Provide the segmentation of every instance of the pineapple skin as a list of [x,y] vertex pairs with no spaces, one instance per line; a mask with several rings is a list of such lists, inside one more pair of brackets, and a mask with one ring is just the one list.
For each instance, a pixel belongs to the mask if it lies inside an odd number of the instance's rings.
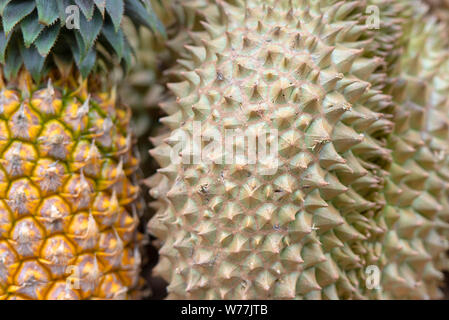
[[370,82],[381,59],[358,59],[369,41],[356,42],[363,30],[362,2],[355,1],[344,4],[333,1],[319,1],[308,11],[308,2],[295,1],[292,11],[288,1],[271,2],[251,1],[244,2],[198,1],[191,5],[199,7],[208,21],[203,23],[206,36],[199,32],[192,35],[193,46],[187,46],[186,57],[178,62],[186,69],[178,73],[183,81],[168,85],[178,100],[161,105],[170,116],[160,120],[174,131],[192,132],[191,121],[203,121],[205,134],[239,126],[245,130],[257,130],[257,126],[278,129],[281,163],[275,176],[263,176],[258,173],[266,164],[247,165],[173,165],[168,157],[173,142],[169,135],[156,138],[157,146],[151,153],[163,168],[147,182],[153,187],[151,195],[160,200],[152,205],[159,211],[149,224],[150,231],[163,241],[160,261],[155,271],[169,281],[169,298],[230,299],[360,299],[379,296],[379,291],[366,289],[364,268],[369,265],[383,263],[381,243],[377,240],[384,233],[382,213],[378,209],[381,169],[370,158],[390,162],[389,151],[370,137],[370,132],[386,134],[392,125],[377,112],[390,102],[377,90],[370,91]]
[[29,74],[22,70],[22,86],[2,85],[0,95],[0,299],[125,299],[138,297],[140,262],[139,244],[142,238],[136,229],[139,223],[136,201],[140,191],[134,176],[139,163],[134,153],[132,137],[129,126],[130,110],[116,102],[114,91],[88,91],[87,80],[75,88],[71,85],[52,85],[51,80],[44,89],[31,83]]
[[[345,111],[319,109],[294,115],[289,124],[287,109],[266,108],[264,121],[277,128],[299,130],[289,135],[298,137],[304,132],[304,141],[297,139],[298,150],[310,138],[320,138],[328,150],[320,152],[321,146],[316,146],[314,160],[294,169],[295,156],[284,162],[293,167],[269,181],[256,176],[256,167],[196,165],[173,165],[167,157],[175,140],[168,134],[153,139],[158,147],[150,152],[163,168],[148,180],[152,196],[159,200],[152,205],[159,211],[149,224],[150,231],[162,241],[161,258],[155,272],[169,282],[169,298],[230,299],[333,299],[344,298],[367,299],[419,299],[440,298],[441,271],[447,267],[446,248],[448,178],[445,168],[448,159],[445,145],[430,128],[439,122],[429,115],[445,106],[432,106],[432,98],[425,102],[404,100],[404,91],[415,101],[414,94],[421,92],[400,63],[404,30],[415,6],[422,7],[421,2],[376,1],[350,2],[338,7],[335,1],[318,1],[321,5],[336,4],[327,19],[336,11],[343,15],[352,11],[355,21],[368,3],[381,7],[381,31],[373,32],[363,27],[364,22],[335,34],[304,15],[302,40],[312,46],[313,40],[304,35],[309,32],[318,37],[316,51],[311,50],[313,63],[305,63],[312,72],[298,75],[309,87],[324,89],[326,97],[316,99],[337,106],[349,106]],[[217,128],[241,125],[238,108],[233,109],[241,89],[243,100],[240,108],[250,124],[256,118],[254,104],[283,98],[265,90],[267,78],[258,75],[278,64],[271,88],[283,87],[276,75],[288,78],[289,67],[296,67],[293,59],[280,49],[265,55],[258,53],[272,49],[281,42],[275,35],[276,22],[283,26],[277,31],[288,47],[289,21],[278,12],[288,12],[287,1],[268,1],[259,34],[255,35],[254,11],[241,9],[245,4],[263,7],[260,1],[197,1],[185,3],[187,14],[200,12],[206,17],[203,32],[192,32],[184,57],[179,63],[183,69],[173,71],[184,81],[168,85],[178,101],[161,104],[169,116],[161,121],[174,131],[191,132],[190,120],[203,121],[205,135]],[[381,270],[380,290],[368,289],[366,269],[371,264]],[[344,75],[332,74],[332,67],[327,69],[325,54],[329,48],[321,43],[338,45],[338,49],[328,54],[334,67]],[[304,177],[315,183],[313,192],[307,191],[301,183]],[[293,102],[306,104],[312,93],[303,91],[303,98]],[[269,45],[263,42],[261,34],[269,35],[270,26],[273,33]],[[289,197],[270,193],[276,188],[293,194]],[[253,62],[266,57],[267,70]],[[326,75],[334,84],[315,81]],[[363,34],[371,36],[361,38],[364,45],[357,43],[357,35]],[[353,146],[346,148],[340,144],[344,139]],[[327,153],[332,142],[337,153]],[[239,170],[257,177],[239,176]],[[429,86],[428,94],[441,95]],[[258,210],[258,204],[269,203],[263,210]],[[350,48],[364,48],[354,55]],[[319,132],[318,119],[323,123],[324,130]],[[428,154],[444,155],[429,160]],[[299,11],[303,2],[295,1]],[[436,88],[442,81],[435,77]],[[314,118],[306,122],[307,113]],[[327,130],[331,139],[324,139]],[[320,11],[310,10],[319,17]]]
[[[164,84],[167,79],[162,72],[175,62],[176,56],[168,50],[166,42],[162,36],[144,28],[139,29],[134,26],[132,20],[127,17],[122,21],[122,27],[130,42],[132,47],[135,48],[136,60],[125,80],[120,83],[120,94],[127,97],[127,103],[135,113],[140,112],[139,116],[144,116],[142,113],[150,111],[148,109],[156,108],[159,101],[165,100],[166,90]],[[164,25],[170,26],[169,33],[177,33],[179,29],[174,21],[174,17],[173,9],[169,9],[172,1],[165,1],[162,3],[156,0],[151,0],[152,6],[156,14]],[[122,76],[124,72],[119,72],[118,76]]]

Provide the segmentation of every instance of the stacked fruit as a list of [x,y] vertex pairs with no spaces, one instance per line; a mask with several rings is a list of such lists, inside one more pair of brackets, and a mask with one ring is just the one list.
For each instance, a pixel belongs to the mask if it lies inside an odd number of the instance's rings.
[[[439,299],[443,273],[449,266],[446,252],[449,246],[449,47],[444,13],[438,17],[420,0],[172,0],[167,2],[143,0],[0,0],[0,299],[119,299],[142,298],[142,247],[149,239],[159,252],[154,274],[166,280],[169,299]],[[148,209],[144,205],[142,186],[149,185],[152,200]],[[149,134],[154,148],[139,162],[138,150],[147,150]],[[146,222],[154,210],[146,235],[142,235]],[[152,158],[161,168],[154,169]]]

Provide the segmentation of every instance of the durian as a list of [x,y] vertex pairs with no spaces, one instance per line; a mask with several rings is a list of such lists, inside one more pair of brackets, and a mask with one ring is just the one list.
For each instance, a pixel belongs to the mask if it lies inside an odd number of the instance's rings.
[[[444,26],[436,22],[434,17],[428,16],[428,8],[417,1],[412,1],[411,23],[405,28],[402,38],[405,50],[401,56],[398,76],[400,80],[389,89],[395,101],[401,106],[394,119],[396,126],[395,132],[388,139],[395,161],[390,172],[389,184],[395,185],[402,194],[397,193],[397,197],[388,199],[388,210],[396,209],[398,217],[397,222],[389,225],[389,235],[386,239],[385,247],[391,247],[392,240],[396,242],[395,246],[400,250],[387,255],[387,265],[384,270],[389,273],[384,285],[387,298],[404,298],[419,299],[442,298],[438,288],[443,277],[442,270],[447,269],[447,258],[445,252],[448,248],[447,239],[448,217],[448,177],[447,166],[449,146],[448,141],[448,122],[447,91],[449,83],[446,74],[448,57],[447,42],[444,36]],[[399,168],[407,175],[396,174]]]
[[[189,32],[176,36],[186,44],[177,68],[172,71],[181,81],[167,85],[176,98],[160,105],[168,115],[160,120],[172,131],[152,140],[158,146],[150,152],[162,168],[148,180],[157,213],[149,224],[149,232],[161,240],[160,261],[154,272],[168,281],[168,298],[209,299],[340,299],[439,298],[438,286],[446,264],[447,202],[447,110],[444,97],[447,53],[437,27],[420,1],[250,0],[198,0],[180,2]],[[277,132],[276,136],[266,140],[267,149],[274,149],[277,157],[245,161],[251,155],[248,141],[236,139],[230,149],[210,149],[210,137],[224,136],[229,129],[240,129],[240,136],[261,138],[267,132]],[[367,13],[373,6],[379,8],[378,26],[373,26]],[[195,141],[190,148],[177,149],[181,135]],[[243,156],[232,162],[223,161],[232,151]],[[209,150],[205,158],[195,157],[194,149]],[[429,30],[422,38],[412,36],[423,29]],[[431,63],[434,56],[439,57],[438,64]]]

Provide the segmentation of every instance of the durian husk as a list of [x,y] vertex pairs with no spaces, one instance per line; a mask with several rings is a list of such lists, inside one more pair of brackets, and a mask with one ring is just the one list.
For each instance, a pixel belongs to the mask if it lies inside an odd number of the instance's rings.
[[[341,105],[348,103],[351,107],[340,114],[326,119],[331,128],[331,140],[324,143],[333,144],[338,153],[333,155],[334,166],[324,165],[328,159],[320,159],[317,172],[311,172],[312,180],[319,184],[321,170],[327,172],[326,178],[331,187],[309,191],[297,186],[293,189],[304,193],[305,202],[322,204],[309,205],[304,214],[312,214],[312,220],[306,219],[310,229],[303,238],[292,241],[286,235],[280,251],[304,245],[307,260],[296,263],[301,272],[292,271],[278,256],[260,271],[251,271],[229,258],[208,260],[205,250],[213,250],[215,256],[229,253],[233,248],[206,247],[201,239],[201,229],[208,228],[207,209],[192,210],[193,204],[206,203],[199,200],[194,187],[186,183],[187,193],[183,194],[177,184],[186,179],[183,172],[189,167],[171,165],[166,158],[171,147],[163,140],[171,136],[167,134],[152,139],[157,146],[151,153],[164,169],[148,180],[152,196],[159,200],[151,204],[158,212],[150,224],[150,232],[161,239],[160,261],[155,271],[169,282],[169,298],[247,299],[276,298],[305,299],[425,299],[441,297],[439,287],[446,259],[441,253],[448,248],[444,238],[444,221],[447,191],[444,171],[447,155],[429,165],[420,158],[429,150],[441,154],[442,146],[427,131],[426,120],[429,113],[426,100],[423,107],[411,109],[413,97],[404,99],[404,92],[417,93],[416,81],[408,76],[415,65],[403,57],[403,51],[412,51],[410,20],[415,25],[429,23],[421,17],[428,10],[419,2],[387,1],[350,2],[343,4],[332,1],[320,1],[307,13],[307,2],[295,1],[295,7],[304,14],[296,27],[305,33],[310,32],[322,41],[320,49],[313,53],[319,57],[328,45],[336,45],[341,55],[347,54],[348,65],[339,64],[337,54],[330,50],[331,63],[343,75],[335,86],[323,88],[327,95],[336,90],[342,95]],[[204,1],[182,2],[186,26],[191,32],[177,35],[191,45],[181,55],[180,66],[173,68],[170,74],[188,82],[196,91],[195,72],[203,82],[208,78],[202,64],[208,61],[208,55],[220,41],[211,41],[229,24],[228,41],[238,41],[240,34],[231,32],[241,17],[252,13],[244,10],[242,1]],[[185,122],[193,119],[188,104],[170,102],[161,106],[170,115],[163,120],[171,129],[181,127],[186,130]],[[380,29],[374,30],[366,27],[366,5],[375,5],[381,8]],[[368,266],[378,267],[381,273],[380,289],[367,288],[368,276],[366,272]],[[301,201],[291,202],[266,196],[264,202],[270,202],[282,210],[285,205],[302,205]],[[185,254],[186,249],[198,259],[211,262],[214,267],[206,270],[192,262]],[[323,24],[331,29],[337,25],[343,26],[335,38],[323,37]],[[336,209],[332,224],[321,226],[323,211]],[[337,141],[343,127],[353,145],[345,149]],[[187,99],[182,83],[169,85],[177,97]],[[231,221],[233,235],[245,238],[246,234],[240,228],[239,221]],[[289,5],[285,0],[273,6],[274,17]],[[210,168],[204,180],[215,189],[213,178],[216,173]],[[424,70],[417,78],[425,82],[434,71]],[[248,263],[255,260],[260,249],[256,243]],[[438,34],[433,42],[441,50],[445,43]],[[252,237],[270,238],[262,229],[253,233]],[[253,186],[254,182],[242,180],[238,185],[243,188]],[[242,281],[230,284],[227,271]],[[318,70],[328,67],[327,63],[316,59]],[[319,138],[321,133],[310,126],[311,133]],[[223,232],[220,225],[212,223],[217,232]],[[257,1],[247,1],[247,5],[257,7]],[[198,20],[209,20],[201,29]],[[230,213],[225,210],[214,213],[220,216]],[[270,189],[268,183],[255,187]],[[314,81],[313,77],[305,76],[304,81]],[[292,223],[298,223],[301,218],[297,215]],[[268,4],[265,18],[270,18]],[[430,172],[428,176],[422,175],[422,170]],[[435,193],[435,180],[440,189]],[[193,224],[186,218],[192,214]],[[231,165],[224,170],[236,170]],[[236,201],[235,196],[226,201]],[[343,82],[356,84],[351,87]],[[334,16],[328,12],[340,12]],[[250,173],[256,168],[247,168]],[[422,221],[413,226],[413,221]],[[339,157],[345,160],[339,164]]]

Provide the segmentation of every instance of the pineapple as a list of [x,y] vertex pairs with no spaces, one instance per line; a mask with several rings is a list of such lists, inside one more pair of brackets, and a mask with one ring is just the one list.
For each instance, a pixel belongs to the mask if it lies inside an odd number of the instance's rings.
[[139,219],[139,188],[135,173],[139,163],[133,143],[133,135],[130,129],[130,110],[119,102],[114,89],[107,85],[107,70],[116,61],[121,61],[126,70],[132,61],[131,49],[121,28],[121,21],[124,15],[130,17],[135,23],[150,28],[161,28],[147,4],[141,0],[93,1],[66,0],[26,1],[11,0],[0,3],[1,31],[0,133],[0,299],[121,299],[138,297],[139,275],[141,257],[139,247],[142,237],[137,230]]

